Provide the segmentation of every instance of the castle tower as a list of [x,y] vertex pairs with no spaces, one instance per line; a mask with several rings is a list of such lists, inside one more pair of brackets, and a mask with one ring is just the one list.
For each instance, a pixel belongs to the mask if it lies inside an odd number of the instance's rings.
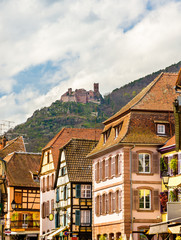
[[99,92],[99,83],[94,83],[94,92],[97,93]]

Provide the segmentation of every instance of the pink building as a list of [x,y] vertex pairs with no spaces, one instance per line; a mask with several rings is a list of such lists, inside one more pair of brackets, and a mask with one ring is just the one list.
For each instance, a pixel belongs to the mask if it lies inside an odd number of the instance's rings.
[[177,97],[174,88],[178,74],[170,73],[162,73],[133,99],[117,113],[104,122],[105,126],[98,144],[94,150],[87,156],[93,160],[93,233],[93,240],[98,240],[102,234],[108,239],[118,239],[125,236],[129,237],[132,232],[134,240],[142,239],[142,232],[148,229],[150,224],[161,222],[159,194],[161,191],[160,166],[160,155],[157,150],[162,145],[174,134],[173,100]]

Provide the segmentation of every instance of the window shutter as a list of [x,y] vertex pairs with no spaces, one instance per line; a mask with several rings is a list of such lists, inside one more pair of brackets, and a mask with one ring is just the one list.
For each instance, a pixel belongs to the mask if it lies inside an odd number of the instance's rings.
[[95,215],[97,216],[98,215],[97,212],[97,197],[95,197],[94,199],[95,203],[94,201],[95,211]]
[[101,216],[102,214],[102,196],[100,194],[99,199],[99,212]]
[[109,198],[107,193],[106,196],[106,213],[109,213]]
[[109,164],[109,160],[107,158],[105,161],[105,178],[108,178]]
[[119,173],[119,168],[118,170],[119,166],[119,156],[118,153],[115,157],[115,175],[117,176]]
[[112,177],[115,176],[115,157],[112,157],[111,166],[111,175]]
[[115,202],[115,197],[116,193],[114,193],[116,192],[112,193],[112,212],[115,212],[116,211]]
[[90,223],[92,226],[92,210],[90,210]]
[[81,186],[82,185],[78,184],[76,186],[76,198],[80,198],[81,196]]
[[68,199],[68,186],[66,186],[66,199]]
[[121,212],[122,208],[122,190],[120,190],[119,193],[119,209]]
[[68,210],[66,213],[66,219],[65,224],[67,227],[68,223]]
[[62,223],[64,227],[65,225],[65,214],[63,214],[62,217]]
[[153,209],[155,210],[159,210],[159,202],[160,204],[159,195],[159,190],[154,190],[153,193]]
[[160,159],[159,161],[159,156],[158,152],[154,152],[156,153],[153,153],[152,157],[153,155],[153,164],[152,165],[153,169],[153,173],[159,173],[159,167],[160,163],[159,165]]
[[75,225],[80,226],[80,210],[75,210]]
[[56,202],[59,202],[59,188],[57,188],[56,191]]
[[122,173],[122,157],[123,159],[122,155],[123,154],[119,155],[118,166],[118,174],[121,175]]
[[99,166],[99,179],[100,181],[103,180],[102,177],[102,161],[100,161]]
[[54,214],[54,199],[52,199],[51,202],[51,213]]
[[47,176],[47,191],[49,191],[49,176]]
[[55,228],[58,228],[58,213],[55,213]]
[[51,189],[54,189],[54,174],[52,174],[52,179],[51,184],[52,182],[51,186]]
[[95,181],[97,182],[98,181],[98,177],[97,172],[98,174],[97,166],[98,168],[98,163],[95,163]]
[[63,189],[63,200],[66,200],[66,186],[64,186]]
[[139,191],[136,189],[134,189],[133,192],[133,209],[135,210],[139,209]]
[[132,155],[132,171],[133,173],[137,173],[138,171],[138,156],[136,152],[133,152]]
[[42,207],[42,217],[44,220],[45,216],[45,202],[43,202]]
[[49,201],[47,201],[46,204],[46,215],[48,218],[49,214]]

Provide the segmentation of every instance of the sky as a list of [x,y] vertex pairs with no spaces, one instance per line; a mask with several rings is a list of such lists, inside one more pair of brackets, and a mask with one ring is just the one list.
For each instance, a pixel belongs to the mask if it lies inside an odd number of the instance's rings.
[[181,1],[174,0],[63,0],[0,0],[0,110],[1,114],[0,123],[8,121],[15,125],[25,122],[35,111],[49,105],[60,98],[69,88],[75,89],[82,88],[89,90],[93,89],[93,83],[99,83],[101,95],[105,95],[115,89],[146,75],[181,61]]

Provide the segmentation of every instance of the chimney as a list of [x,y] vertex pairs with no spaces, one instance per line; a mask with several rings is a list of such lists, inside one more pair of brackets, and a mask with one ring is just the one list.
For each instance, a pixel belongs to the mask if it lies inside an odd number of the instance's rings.
[[7,140],[5,136],[3,136],[2,141],[2,147],[4,148],[6,146],[6,142]]
[[94,92],[97,93],[99,92],[99,83],[94,83]]

